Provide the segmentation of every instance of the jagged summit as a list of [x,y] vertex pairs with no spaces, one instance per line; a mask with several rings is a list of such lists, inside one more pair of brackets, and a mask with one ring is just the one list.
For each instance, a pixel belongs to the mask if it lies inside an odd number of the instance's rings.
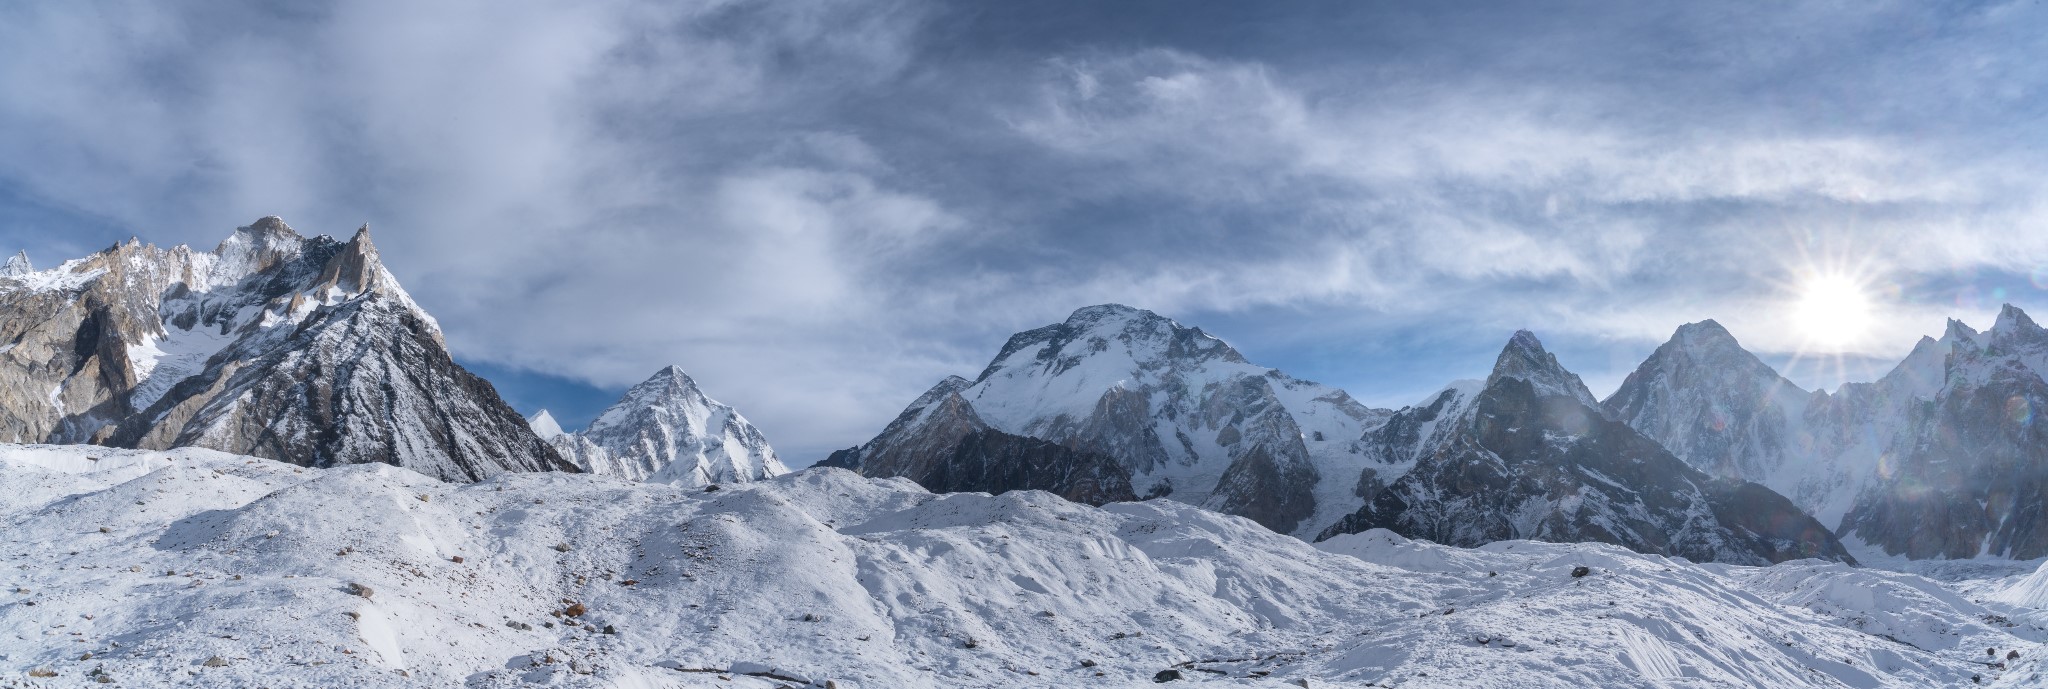
[[550,470],[567,467],[486,384],[453,362],[433,320],[410,299],[382,263],[366,231],[345,243],[328,236],[304,237],[273,215],[238,228],[208,253],[181,246],[165,249],[133,240],[50,270],[0,284],[0,342],[14,343],[0,365],[13,364],[16,375],[0,378],[0,437],[55,443],[94,443],[151,449],[194,446],[266,457],[312,466],[373,462],[396,464],[449,480],[475,480],[508,471]]
[[1567,396],[1578,400],[1595,409],[1600,405],[1578,376],[1565,369],[1551,353],[1547,352],[1538,338],[1529,330],[1517,330],[1499,356],[1488,380],[1488,386],[1503,378],[1516,378],[1529,382],[1539,394]]
[[16,277],[35,272],[27,252],[23,250],[7,260],[4,266],[0,266],[0,277]]
[[2003,305],[1994,325],[1989,332],[1993,334],[1994,339],[2019,338],[2031,340],[2039,338],[2043,330],[2021,309],[2009,303]]

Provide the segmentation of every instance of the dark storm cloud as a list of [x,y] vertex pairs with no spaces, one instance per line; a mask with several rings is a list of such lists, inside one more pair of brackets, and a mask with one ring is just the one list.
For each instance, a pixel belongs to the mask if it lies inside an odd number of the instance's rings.
[[341,233],[370,221],[396,273],[443,323],[460,358],[489,367],[523,405],[554,397],[577,406],[675,362],[755,419],[797,465],[863,439],[938,376],[975,372],[1009,332],[1057,320],[1077,306],[1114,300],[1155,309],[1231,338],[1253,358],[1385,403],[1404,403],[1448,379],[1482,374],[1507,331],[1535,328],[1597,387],[1612,385],[1679,322],[1717,317],[1754,349],[1789,354],[1805,344],[1786,307],[1803,272],[1858,271],[1881,299],[1880,322],[1855,350],[1894,358],[1951,314],[1988,324],[1992,288],[2023,306],[2048,306],[2048,281],[2013,280],[2048,265],[2041,203],[2044,13],[2033,4],[1527,4],[1205,3],[353,2],[332,5],[102,2],[0,8],[0,236],[48,261],[126,237],[207,245],[256,216],[278,213],[305,231]]

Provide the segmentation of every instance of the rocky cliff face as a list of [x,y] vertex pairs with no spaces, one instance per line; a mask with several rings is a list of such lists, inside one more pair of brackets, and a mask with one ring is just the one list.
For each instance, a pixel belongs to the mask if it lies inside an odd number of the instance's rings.
[[[1251,518],[1279,532],[1311,535],[1360,505],[1353,480],[1369,461],[1359,436],[1385,419],[1388,412],[1366,408],[1343,392],[1251,364],[1221,340],[1147,311],[1115,304],[1078,309],[1066,321],[1014,335],[976,380],[948,379],[920,398],[872,442],[835,454],[834,464],[859,466],[868,476],[930,477],[949,470],[965,438],[986,430],[1047,441],[1076,452],[1064,457],[1033,457],[1037,468],[1018,476],[995,472],[988,475],[1019,483],[976,488],[996,492],[1029,486],[1104,498],[1130,492],[1142,497],[1165,497]],[[1111,458],[1121,472],[1088,467],[1098,457]]]
[[1393,477],[1369,471],[1358,481],[1367,505],[1322,533],[1322,538],[1379,528],[1451,545],[1472,546],[1508,539],[1610,543],[1641,552],[1681,556],[1697,561],[1763,564],[1805,557],[1852,560],[1832,534],[1781,495],[1755,483],[1712,477],[1685,464],[1654,442],[1587,402],[1592,396],[1526,331],[1513,337],[1483,388],[1471,393],[1469,385],[1445,391],[1428,405],[1401,410],[1366,439],[1396,463],[1414,457],[1412,468]]
[[650,481],[692,486],[760,480],[788,473],[763,434],[734,409],[705,395],[694,381],[678,367],[671,366],[632,388],[584,431],[566,434],[544,410],[531,424],[564,456],[589,473],[616,475],[633,481]]
[[2006,305],[1992,329],[1979,334],[1956,322],[1938,344],[1947,349],[1939,387],[1928,397],[1912,396],[1898,425],[1902,430],[1879,468],[1879,479],[1861,492],[1842,524],[1842,532],[1891,554],[1919,558],[1966,558],[1984,555],[2026,559],[2048,556],[2048,432],[2037,416],[2048,404],[2048,333],[2018,308]]
[[1733,338],[1711,321],[1684,326],[1649,358],[1604,405],[1609,413],[1656,440],[1695,467],[1718,475],[1760,482],[1781,493],[1854,544],[1912,558],[1996,556],[2031,558],[2048,555],[2048,506],[2048,446],[2032,418],[2040,403],[2042,372],[2048,370],[2048,335],[2018,309],[2007,305],[1992,329],[1982,333],[1952,320],[1941,339],[1923,338],[1903,361],[1878,382],[1847,384],[1833,394],[1803,392],[1738,346]]
[[1111,456],[1072,449],[1050,441],[1005,433],[989,427],[959,393],[973,384],[956,376],[946,379],[911,404],[879,437],[867,444],[835,452],[816,466],[846,468],[873,477],[905,477],[934,492],[983,492],[998,494],[1015,490],[1044,490],[1076,502],[1096,505],[1137,499],[1131,488],[1131,472]]
[[506,471],[572,470],[483,382],[450,360],[438,326],[412,301],[382,264],[366,228],[345,243],[328,237],[304,238],[273,216],[241,228],[211,252],[149,246],[132,241],[48,271],[33,271],[22,257],[0,283],[0,434],[23,442],[92,443],[152,449],[195,446],[313,466],[376,462],[400,465],[448,480],[475,480]]
[[1747,351],[1719,324],[1710,320],[1681,326],[1672,338],[1646,359],[1602,405],[1607,412],[1659,443],[1695,468],[1719,477],[1766,483],[1782,472],[1788,462],[1807,457],[1810,447],[1802,445],[1806,409],[1815,399]]

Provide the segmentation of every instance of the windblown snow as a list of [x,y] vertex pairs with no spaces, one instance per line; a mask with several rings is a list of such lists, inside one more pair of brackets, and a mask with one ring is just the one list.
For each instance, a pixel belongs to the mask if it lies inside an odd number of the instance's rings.
[[191,448],[169,452],[1,445],[0,686],[198,686],[1044,687],[1149,686],[1169,672],[1190,683],[1227,686],[1572,687],[1842,687],[2043,686],[2043,574],[1961,583],[1804,560],[1763,568],[1691,563],[1600,545],[1507,541],[1476,549],[1447,548],[1372,530],[1310,545],[1247,521],[1164,500],[1092,508],[1034,491],[932,495],[908,482],[824,468],[711,490],[587,475],[508,472],[474,484],[450,484],[382,463],[318,469]]

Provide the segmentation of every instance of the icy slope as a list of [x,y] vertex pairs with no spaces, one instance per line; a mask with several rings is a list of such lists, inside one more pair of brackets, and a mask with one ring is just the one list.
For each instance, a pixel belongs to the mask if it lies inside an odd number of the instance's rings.
[[[1164,500],[1090,508],[1035,491],[934,496],[903,480],[871,480],[829,468],[709,491],[575,474],[508,474],[460,486],[381,464],[315,469],[197,450],[154,452],[0,445],[0,602],[0,686],[82,686],[98,671],[120,686],[474,686],[774,687],[831,681],[840,687],[1143,687],[1168,669],[1190,683],[1245,687],[1324,686],[1481,687],[1967,687],[1973,674],[1994,686],[2040,686],[2041,629],[1985,623],[1988,616],[2023,612],[2004,603],[1972,604],[1918,579],[1800,561],[1765,569],[1699,565],[1597,545],[1506,542],[1471,551],[1403,540],[1379,530],[1311,546],[1243,520]],[[2021,654],[2004,670],[1987,666],[1984,648]]]
[[545,409],[528,422],[564,456],[588,473],[608,474],[635,481],[643,480],[691,486],[759,480],[788,473],[763,434],[734,409],[705,395],[694,381],[678,367],[670,366],[630,389],[584,431],[566,434]]

